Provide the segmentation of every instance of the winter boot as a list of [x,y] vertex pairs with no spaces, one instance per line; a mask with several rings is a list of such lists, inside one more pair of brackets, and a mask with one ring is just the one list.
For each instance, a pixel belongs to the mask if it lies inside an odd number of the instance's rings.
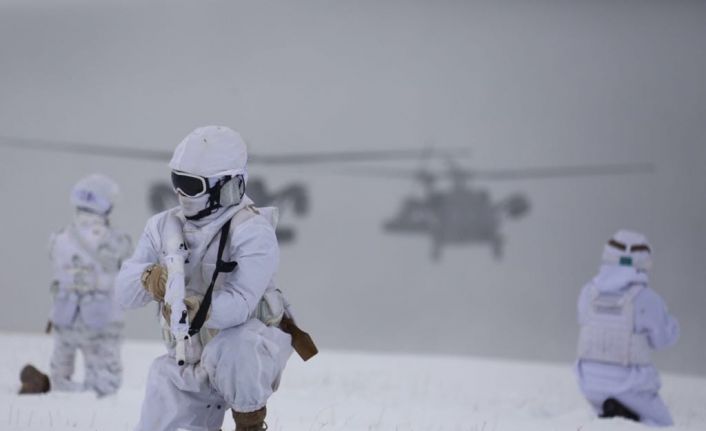
[[20,380],[22,384],[19,394],[40,394],[49,392],[51,387],[49,377],[30,364],[27,364],[22,370],[20,374]]
[[233,416],[236,426],[236,431],[262,431],[267,430],[267,425],[264,420],[266,416],[266,406],[256,411],[244,413],[233,410]]
[[609,398],[602,404],[603,413],[599,416],[602,418],[610,418],[619,417],[627,419],[638,422],[640,421],[640,417],[633,411],[624,405],[619,401],[613,398]]

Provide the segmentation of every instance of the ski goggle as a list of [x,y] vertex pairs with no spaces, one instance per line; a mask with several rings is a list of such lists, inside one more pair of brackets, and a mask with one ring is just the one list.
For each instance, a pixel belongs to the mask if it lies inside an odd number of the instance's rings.
[[171,176],[172,184],[175,191],[185,196],[194,198],[204,195],[208,190],[208,180],[203,177],[182,172],[172,171]]
[[641,252],[651,253],[651,250],[649,246],[645,244],[635,244],[628,247],[627,245],[620,242],[614,239],[610,239],[608,242],[608,245],[621,251],[628,252],[632,253]]

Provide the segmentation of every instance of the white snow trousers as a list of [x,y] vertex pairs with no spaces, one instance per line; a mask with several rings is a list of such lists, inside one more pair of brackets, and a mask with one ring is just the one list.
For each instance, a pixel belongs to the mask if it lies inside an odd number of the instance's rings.
[[[113,394],[120,388],[122,381],[122,365],[120,353],[123,324],[115,321],[101,330],[90,329],[79,316],[71,326],[54,328],[54,344],[50,364],[50,377],[52,389],[63,391],[93,391],[100,397]],[[76,353],[79,349],[84,359],[85,372],[83,383],[72,381],[75,368]]]
[[283,370],[292,351],[290,336],[277,328],[268,326],[256,319],[251,319],[244,324],[223,330],[205,346],[200,363],[178,367],[172,353],[156,358],[149,372],[140,420],[135,431],[173,431],[178,430],[201,431],[220,430],[223,423],[225,412],[232,408],[239,412],[255,411],[265,406],[268,399],[278,387]]

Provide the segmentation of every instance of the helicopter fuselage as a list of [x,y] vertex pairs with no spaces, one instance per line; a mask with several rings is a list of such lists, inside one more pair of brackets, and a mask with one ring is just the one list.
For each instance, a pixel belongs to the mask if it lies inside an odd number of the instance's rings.
[[498,206],[493,203],[489,194],[485,191],[466,188],[454,188],[447,191],[438,191],[430,192],[425,198],[409,198],[404,201],[401,209],[395,218],[386,222],[384,227],[387,232],[429,234],[433,242],[435,256],[439,253],[442,246],[452,244],[483,243],[490,243],[495,246],[499,245],[500,237],[499,232],[501,217]]

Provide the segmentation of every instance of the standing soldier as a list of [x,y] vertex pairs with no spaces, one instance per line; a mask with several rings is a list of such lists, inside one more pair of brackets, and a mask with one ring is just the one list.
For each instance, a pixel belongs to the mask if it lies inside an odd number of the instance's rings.
[[162,311],[160,319],[168,352],[154,361],[149,372],[138,431],[220,430],[225,410],[231,408],[238,431],[265,430],[266,402],[276,389],[293,345],[306,359],[314,353],[313,343],[295,325],[280,291],[275,288],[274,280],[279,260],[279,250],[274,228],[277,216],[274,208],[257,209],[245,194],[247,153],[246,147],[239,134],[226,127],[210,126],[195,129],[177,147],[170,163],[172,184],[178,196],[179,206],[153,216],[148,222],[134,254],[124,265],[118,277],[118,296],[125,307],[141,307],[153,301],[159,302]]
[[651,360],[651,351],[673,345],[678,340],[679,328],[677,321],[669,315],[665,304],[659,295],[648,286],[648,271],[652,265],[651,249],[644,235],[622,229],[616,233],[604,247],[601,266],[598,275],[582,289],[578,302],[578,320],[581,327],[578,350],[578,361],[576,367],[580,388],[597,413],[602,417],[622,417],[656,426],[667,426],[673,423],[670,413],[658,393],[661,386],[659,375]]
[[[121,385],[122,373],[120,350],[123,325],[123,312],[114,298],[114,282],[122,261],[131,254],[131,242],[129,236],[109,226],[109,218],[118,190],[117,183],[102,175],[94,174],[81,179],[72,189],[71,200],[76,212],[72,223],[50,238],[50,256],[53,266],[54,277],[51,287],[53,303],[47,331],[54,330],[54,347],[50,364],[50,376],[45,375],[31,365],[25,366],[20,375],[22,386],[20,394],[44,393],[50,390],[69,391],[92,390],[100,397],[115,393]],[[85,365],[85,379],[83,383],[72,381],[77,350],[81,350]]]

